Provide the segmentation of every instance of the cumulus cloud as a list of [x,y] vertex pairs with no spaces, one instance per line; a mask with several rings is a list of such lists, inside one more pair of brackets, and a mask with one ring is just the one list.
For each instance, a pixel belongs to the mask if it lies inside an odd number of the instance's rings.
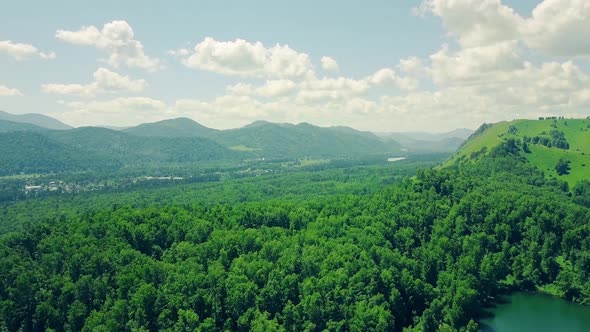
[[126,21],[113,21],[105,24],[101,30],[94,26],[86,26],[76,31],[62,30],[58,30],[55,35],[58,39],[68,43],[76,45],[91,46],[103,51],[107,56],[105,60],[108,64],[116,68],[122,65],[153,71],[161,69],[162,65],[159,59],[146,55],[142,43],[135,39],[134,31]]
[[[258,77],[279,78],[300,77],[310,74],[312,69],[308,54],[298,52],[285,45],[278,44],[267,48],[260,42],[250,42],[240,39],[233,41],[219,41],[208,37],[196,45],[192,53],[183,59],[183,63],[189,68],[210,71],[222,74],[246,77]],[[185,53],[181,50],[175,53]]]
[[527,19],[522,29],[524,38],[531,47],[538,49],[549,55],[564,56],[579,56],[590,55],[590,14],[590,2],[586,0],[546,0],[542,2],[533,10],[531,18]]
[[38,50],[38,48],[30,44],[20,43],[14,42],[10,40],[0,41],[0,52],[8,55],[12,57],[17,60],[23,60],[27,58],[34,57],[38,57],[42,59],[54,59],[57,55],[53,52],[42,52]]
[[334,72],[339,70],[339,66],[335,59],[332,58],[328,56],[323,56],[321,59],[321,63],[322,67],[325,71],[329,71]]
[[434,82],[440,84],[471,84],[485,82],[504,80],[507,78],[502,74],[522,67],[524,63],[518,43],[514,41],[508,41],[485,46],[468,48],[455,52],[450,51],[448,46],[444,46],[441,50],[430,56],[431,62],[431,71]]
[[171,114],[167,111],[167,107],[165,103],[157,99],[142,97],[131,97],[127,98],[116,98],[111,100],[101,101],[84,101],[62,102],[63,105],[70,109],[70,110],[59,115],[60,119],[75,126],[105,124],[112,125],[114,117],[118,120],[117,124],[123,126],[127,126],[145,122],[156,121],[171,117]]
[[412,90],[416,89],[419,83],[417,79],[408,76],[404,77],[398,76],[394,70],[389,68],[382,68],[366,78],[365,80],[372,85],[377,86],[393,86],[399,88],[403,90]]
[[421,7],[423,12],[431,12],[440,17],[448,31],[457,38],[463,47],[483,46],[498,42],[517,39],[518,37],[519,27],[522,23],[522,18],[513,11],[513,9],[502,4],[500,0],[427,0],[422,3]]
[[94,96],[99,93],[132,92],[141,92],[147,85],[146,81],[142,79],[134,80],[128,76],[124,76],[104,68],[99,68],[93,73],[94,82],[87,84],[56,84],[54,83],[42,85],[42,90],[47,93],[61,94],[63,95]]
[[448,31],[451,35],[456,37],[462,48],[479,47],[512,40],[521,40],[531,48],[552,56],[585,56],[590,55],[590,39],[586,37],[590,34],[590,2],[583,0],[544,0],[537,5],[529,18],[523,18],[499,0],[425,0],[420,7],[422,13],[428,12],[440,17]]
[[0,96],[23,96],[22,92],[15,88],[10,88],[3,85],[0,85]]
[[254,95],[264,97],[278,97],[286,95],[292,92],[296,89],[297,85],[294,81],[289,80],[285,79],[279,80],[267,80],[265,84],[259,87],[256,87],[251,84],[237,83],[239,84],[232,85],[227,88],[227,91],[235,95]]
[[415,73],[424,70],[424,67],[422,61],[418,57],[412,56],[412,57],[401,59],[398,68],[402,71],[406,73]]

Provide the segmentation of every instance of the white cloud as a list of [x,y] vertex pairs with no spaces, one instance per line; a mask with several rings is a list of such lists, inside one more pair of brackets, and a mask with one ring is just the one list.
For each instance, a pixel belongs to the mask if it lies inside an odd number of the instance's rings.
[[147,85],[146,81],[142,79],[134,80],[128,76],[124,76],[116,73],[104,68],[99,68],[93,75],[98,86],[102,89],[106,91],[120,91],[141,92]]
[[329,71],[334,72],[339,70],[339,66],[335,59],[332,58],[328,56],[323,56],[321,59],[321,63],[322,67],[325,71]]
[[[420,58],[411,56],[400,60],[396,67],[379,69],[363,77],[317,77],[308,55],[279,44],[269,47],[261,43],[242,40],[223,41],[207,38],[190,50],[186,47],[168,51],[169,55],[179,58],[189,68],[248,78],[232,83],[219,97],[204,99],[180,99],[168,104],[158,100],[119,98],[113,100],[66,103],[70,110],[64,119],[72,123],[105,123],[116,117],[122,126],[174,117],[187,116],[206,125],[221,128],[235,127],[260,119],[278,122],[310,122],[320,125],[351,125],[356,128],[371,130],[430,130],[439,131],[461,127],[478,127],[481,123],[551,114],[573,116],[585,114],[590,106],[590,78],[585,67],[577,64],[579,58],[590,54],[588,16],[589,1],[575,0],[545,0],[525,19],[498,0],[425,0],[421,9],[440,17],[451,40],[431,56]],[[74,41],[79,44],[95,45],[102,31],[90,29]],[[130,83],[105,76],[103,86],[115,90],[124,90]],[[326,73],[337,70],[338,65],[332,58],[322,57],[321,66]],[[95,75],[95,82],[87,85],[68,85],[84,94],[84,89],[101,81],[100,75]],[[418,90],[418,86],[428,86],[426,90]]]
[[110,65],[116,68],[123,64],[129,67],[134,67],[144,69],[150,71],[155,71],[162,68],[160,60],[146,55],[142,43],[134,38],[134,32],[130,25],[125,21],[114,21],[105,24],[101,30],[94,26],[83,27],[78,31],[58,30],[56,33],[56,38],[68,43],[77,45],[92,46],[104,52],[108,57],[105,61]]
[[188,49],[184,48],[180,48],[175,50],[170,50],[166,52],[169,55],[177,57],[185,57],[189,55],[190,53],[190,51]]
[[227,91],[235,95],[254,95],[264,97],[277,97],[286,95],[292,92],[296,89],[297,85],[296,83],[290,80],[284,79],[279,80],[267,80],[264,86],[256,87],[251,84],[240,83],[233,85],[227,87]]
[[47,93],[50,93],[66,95],[93,96],[99,93],[110,93],[126,91],[127,92],[141,92],[147,85],[146,81],[142,79],[134,80],[128,76],[124,76],[104,68],[99,68],[93,73],[94,82],[87,84],[42,84],[42,90]]
[[15,88],[10,88],[3,85],[0,85],[0,96],[23,96],[22,92]]
[[564,56],[575,56],[590,55],[590,1],[584,0],[546,0],[542,2],[533,10],[531,18],[526,20],[526,24],[523,27],[524,38],[531,47],[538,49],[549,55]]
[[400,65],[399,63],[398,68],[402,71],[406,73],[413,73],[421,71],[424,69],[422,62],[418,57],[413,56],[408,58],[400,60]]
[[56,94],[67,95],[90,96],[94,96],[97,91],[97,86],[94,84],[83,85],[81,84],[61,84],[52,83],[48,84],[43,84],[42,87],[43,92]]
[[134,125],[139,123],[157,121],[174,116],[168,111],[165,103],[159,100],[145,97],[131,97],[129,98],[119,98],[103,101],[89,101],[63,102],[63,104],[71,110],[58,115],[60,119],[75,126],[104,124],[113,125],[116,119],[116,125],[125,126]]
[[297,52],[286,45],[277,45],[267,48],[260,42],[253,43],[240,39],[224,42],[208,37],[196,45],[192,54],[183,59],[183,63],[190,68],[210,71],[228,75],[236,75],[246,77],[260,77],[277,78],[300,77],[310,74],[313,69],[307,54]]
[[393,69],[388,68],[384,68],[377,71],[373,74],[366,78],[367,82],[375,86],[393,86],[399,88],[403,90],[413,90],[417,88],[419,83],[417,79],[408,76],[404,77],[398,76]]
[[34,46],[30,44],[18,43],[14,42],[10,40],[0,41],[0,53],[4,53],[12,57],[17,60],[22,60],[30,57],[37,56],[42,59],[54,59],[57,55],[53,52],[44,53],[46,52],[41,52]]
[[464,49],[457,52],[451,52],[447,45],[436,53],[430,56],[432,66],[431,71],[434,82],[438,84],[473,84],[493,81],[506,80],[505,73],[522,68],[524,63],[518,43],[514,41],[508,41],[487,46],[475,47]]
[[483,46],[498,42],[517,39],[518,35],[519,27],[522,23],[522,18],[518,15],[510,8],[502,4],[500,0],[427,0],[422,3],[422,11],[430,11],[441,18],[445,26],[452,35],[457,37],[463,47]]
[[545,0],[539,3],[529,18],[523,18],[499,0],[425,0],[421,6],[422,12],[430,12],[440,17],[449,33],[457,38],[461,46],[465,48],[486,46],[505,41],[518,40],[525,42],[529,47],[552,56],[590,56],[590,28],[590,2],[586,0]]

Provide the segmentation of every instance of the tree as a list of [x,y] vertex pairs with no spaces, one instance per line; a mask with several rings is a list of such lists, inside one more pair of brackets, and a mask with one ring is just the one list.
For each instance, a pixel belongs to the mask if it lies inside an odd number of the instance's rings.
[[555,167],[555,169],[558,175],[560,176],[569,174],[570,169],[571,169],[570,165],[570,161],[562,158],[562,159],[559,160]]

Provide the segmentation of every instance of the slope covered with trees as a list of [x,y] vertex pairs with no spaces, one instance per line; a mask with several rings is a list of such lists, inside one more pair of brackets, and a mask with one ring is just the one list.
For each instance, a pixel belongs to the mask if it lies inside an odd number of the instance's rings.
[[[42,210],[57,208],[55,204],[42,205],[30,220],[36,222],[24,230],[3,235],[0,240],[0,326],[11,331],[49,329],[83,331],[284,330],[419,331],[452,330],[475,331],[482,308],[503,293],[515,289],[543,289],[573,301],[590,304],[590,228],[590,182],[582,182],[571,191],[561,181],[549,179],[518,155],[524,153],[520,147],[502,142],[475,163],[465,163],[442,169],[420,171],[414,178],[370,192],[338,192],[320,197],[307,187],[296,201],[262,184],[256,191],[267,195],[263,200],[251,201],[235,191],[223,191],[225,200],[204,205],[197,196],[183,195],[172,198],[164,191],[140,205],[118,196],[80,214],[53,215]],[[297,190],[297,182],[277,186]]]
[[68,145],[83,149],[112,155],[116,158],[127,164],[147,162],[188,162],[237,158],[240,154],[225,148],[212,140],[196,137],[140,137],[104,128],[90,127],[82,127],[67,131],[53,131],[48,134],[51,138]]
[[26,131],[17,131],[8,133],[0,133],[0,176],[10,175],[23,173],[28,174],[60,172],[70,172],[86,170],[107,170],[119,168],[123,164],[110,156],[93,151],[89,151],[65,144],[51,138],[41,133]]
[[0,120],[0,133],[12,132],[17,131],[29,131],[42,132],[47,130],[47,128],[40,127],[29,123],[9,121],[7,120]]

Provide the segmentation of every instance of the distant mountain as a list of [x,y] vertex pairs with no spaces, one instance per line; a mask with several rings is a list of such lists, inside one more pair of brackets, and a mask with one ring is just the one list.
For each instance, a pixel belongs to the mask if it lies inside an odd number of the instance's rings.
[[37,126],[29,123],[9,121],[5,120],[0,120],[0,133],[19,131],[34,131],[38,132],[47,131],[48,129]]
[[441,133],[421,132],[381,132],[375,133],[381,137],[391,137],[403,139],[408,139],[422,141],[439,141],[448,138],[458,138],[467,139],[473,132],[473,130],[465,128],[461,128],[446,132]]
[[121,131],[129,128],[131,127],[123,126],[118,126],[102,125],[98,125],[94,127],[98,127],[103,128],[114,130]]
[[13,121],[11,122],[27,123],[35,125],[41,127],[49,129],[59,130],[63,130],[72,129],[73,127],[63,123],[58,120],[48,116],[40,114],[33,113],[18,115],[0,111],[0,120]]
[[211,138],[228,147],[239,147],[253,151],[259,156],[280,158],[285,157],[337,157],[392,153],[399,152],[401,147],[398,143],[393,141],[385,142],[372,133],[357,131],[351,128],[339,127],[328,128],[315,126],[307,123],[294,124],[275,123],[258,121],[241,128],[216,132]]
[[[328,158],[351,157],[400,153],[401,145],[391,138],[381,138],[370,132],[359,131],[346,127],[319,127],[306,123],[294,124],[259,121],[238,129],[220,130],[208,128],[186,118],[179,118],[140,125],[122,130],[113,130],[101,127],[83,127],[66,130],[50,130],[30,123],[0,120],[0,133],[5,132],[0,141],[7,157],[1,159],[4,174],[13,174],[23,172],[53,172],[77,170],[109,170],[117,167],[164,163],[186,163],[210,160],[231,160],[257,157],[274,158]],[[7,117],[23,119],[24,117],[1,113]],[[26,119],[36,118],[36,114]]]
[[444,138],[440,140],[433,141],[423,140],[413,140],[411,139],[405,140],[398,138],[398,140],[402,146],[410,152],[420,153],[433,152],[453,152],[457,150],[463,143],[466,139],[455,137],[451,137],[449,138]]
[[136,136],[151,137],[199,137],[211,139],[228,148],[238,151],[249,152],[259,157],[282,158],[355,156],[399,152],[400,146],[397,142],[390,140],[384,141],[371,132],[358,131],[348,127],[318,127],[305,122],[296,125],[287,123],[274,123],[266,121],[256,121],[241,128],[225,130],[217,130],[203,126],[187,118],[178,118],[153,123],[149,123],[130,128],[122,131]]
[[153,123],[145,123],[131,128],[123,129],[124,132],[138,136],[170,137],[209,137],[218,130],[206,127],[188,118],[177,118],[173,119],[165,120]]
[[473,132],[473,130],[462,128],[464,129],[458,129],[448,132],[440,133],[418,132],[380,132],[376,133],[379,137],[387,139],[392,139],[398,142],[406,149],[411,152],[455,152],[461,145]]

